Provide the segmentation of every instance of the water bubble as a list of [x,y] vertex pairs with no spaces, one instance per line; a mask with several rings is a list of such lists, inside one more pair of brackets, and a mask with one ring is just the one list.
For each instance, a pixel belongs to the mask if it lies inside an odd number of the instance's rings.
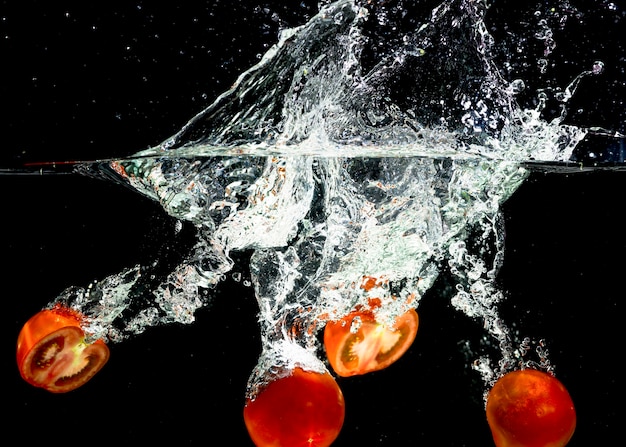
[[593,64],[592,69],[592,73],[593,75],[597,75],[601,74],[604,70],[605,65],[604,62],[600,61],[595,61]]
[[537,67],[538,67],[541,74],[545,74],[547,70],[549,64],[548,60],[544,58],[541,58],[537,60]]
[[520,79],[516,79],[512,81],[511,82],[508,87],[508,91],[513,95],[518,94],[525,90],[526,86],[524,80]]
[[362,325],[362,318],[359,316],[355,316],[352,320],[350,328],[350,332],[355,335],[359,330]]

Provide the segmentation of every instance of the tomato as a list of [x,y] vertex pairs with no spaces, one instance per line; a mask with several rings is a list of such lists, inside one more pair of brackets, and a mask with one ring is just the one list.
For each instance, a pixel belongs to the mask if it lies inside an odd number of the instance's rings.
[[89,344],[85,342],[85,335],[81,327],[82,317],[77,311],[59,306],[51,309],[40,311],[27,321],[19,334],[17,344],[17,362],[20,373],[24,380],[33,385],[47,390],[54,393],[64,393],[80,387],[94,376],[109,359],[109,349],[102,340]]
[[526,369],[508,373],[498,380],[488,394],[486,410],[488,423],[497,447],[563,447],[568,443],[574,432],[576,424],[576,414],[570,395],[562,383],[550,374],[532,369]]
[[252,400],[248,399],[244,408],[244,420],[250,436],[257,447],[326,447],[331,445],[338,435],[343,424],[345,412],[345,406],[342,392],[329,372],[321,373],[295,368],[286,375],[271,382]]
[[[415,309],[411,309],[396,319],[393,326],[388,327],[376,321],[371,312],[355,311],[338,321],[331,321],[326,324],[324,335],[324,343],[328,359],[334,371],[340,376],[346,377],[380,370],[389,366],[401,357],[413,343],[418,329],[418,316]],[[357,330],[351,329],[354,324],[360,325]]]

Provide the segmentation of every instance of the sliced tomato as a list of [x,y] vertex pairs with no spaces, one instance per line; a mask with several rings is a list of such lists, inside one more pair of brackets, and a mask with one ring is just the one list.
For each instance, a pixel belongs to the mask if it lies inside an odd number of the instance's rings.
[[500,378],[489,392],[486,407],[487,418],[496,447],[564,447],[572,437],[576,424],[576,415],[572,400],[566,388],[560,381],[550,374],[532,369],[512,371]]
[[363,374],[384,369],[399,359],[408,349],[415,339],[418,327],[418,316],[415,309],[411,309],[396,319],[393,325],[388,327],[378,322],[371,312],[355,311],[338,321],[331,321],[326,324],[324,335],[324,343],[329,363],[337,374],[344,377]]
[[81,327],[82,318],[80,314],[71,309],[58,306],[53,309],[47,309],[39,312],[26,322],[19,334],[17,345],[17,362],[20,373],[24,380],[33,385],[47,390],[54,393],[64,393],[80,387],[89,380],[102,368],[109,358],[109,350],[105,343],[101,340],[91,343],[85,343],[85,335]]
[[333,377],[327,372],[321,373],[295,368],[286,375],[271,382],[252,400],[247,400],[244,410],[244,420],[251,439],[257,447],[329,447],[337,437],[342,427],[345,415],[345,406],[342,392]]

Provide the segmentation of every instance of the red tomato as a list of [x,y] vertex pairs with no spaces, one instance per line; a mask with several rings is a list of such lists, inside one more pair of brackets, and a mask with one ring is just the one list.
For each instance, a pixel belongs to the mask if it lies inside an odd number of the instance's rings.
[[74,310],[58,306],[53,309],[39,312],[26,322],[18,336],[17,347],[17,363],[22,378],[34,386],[43,388],[54,393],[68,392],[81,386],[93,377],[109,359],[109,349],[101,339],[91,344],[84,343],[85,336],[81,326],[82,316]]
[[497,447],[563,447],[568,443],[574,432],[576,424],[576,416],[574,406],[570,396],[563,384],[550,374],[532,369],[526,369],[508,373],[498,380],[489,393],[486,408],[488,422]]
[[329,373],[319,373],[296,368],[288,375],[272,381],[252,400],[248,400],[244,408],[244,420],[250,436],[257,447],[326,447],[331,445],[338,435],[343,424],[345,412],[345,406],[342,392],[333,378]]
[[[400,358],[413,343],[418,329],[418,316],[415,309],[411,309],[396,319],[391,328],[377,322],[371,312],[354,311],[339,321],[327,322],[324,333],[324,343],[328,359],[335,372],[340,376],[346,377],[380,370],[387,367]],[[356,331],[350,330],[356,317],[360,318],[360,325]]]

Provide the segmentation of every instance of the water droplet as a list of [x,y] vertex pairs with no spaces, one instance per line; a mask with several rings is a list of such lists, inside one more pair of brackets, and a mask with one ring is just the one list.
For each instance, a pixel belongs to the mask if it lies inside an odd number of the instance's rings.
[[548,60],[544,58],[541,58],[537,60],[537,65],[541,74],[545,74],[547,70],[548,64]]
[[526,87],[525,82],[521,79],[517,79],[512,81],[509,85],[508,91],[512,94],[518,94],[523,91],[524,91]]
[[604,66],[604,62],[600,61],[595,61],[592,67],[592,73],[593,75],[597,75],[601,74],[604,70],[605,64]]
[[357,317],[354,317],[351,323],[350,330],[351,333],[356,334],[360,328],[362,324],[362,320],[360,316],[355,316]]

